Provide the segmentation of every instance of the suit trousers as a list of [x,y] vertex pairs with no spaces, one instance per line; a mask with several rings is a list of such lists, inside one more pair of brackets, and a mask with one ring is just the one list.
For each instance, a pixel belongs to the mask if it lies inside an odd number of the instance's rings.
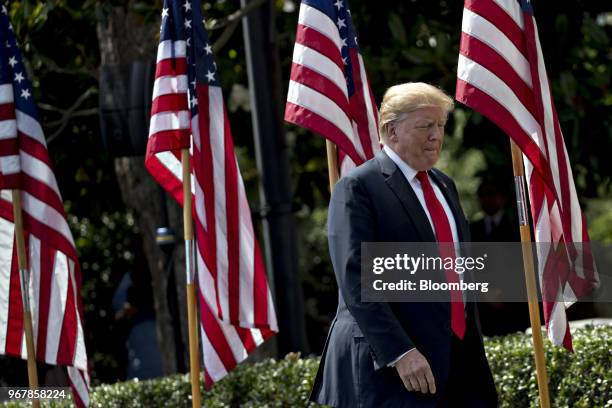
[[492,408],[497,407],[498,403],[497,395],[494,391],[494,386],[491,382],[490,371],[480,366],[484,363],[479,359],[474,357],[477,353],[476,345],[478,340],[474,338],[475,334],[474,330],[469,330],[463,340],[461,340],[453,334],[451,343],[450,364],[449,376],[444,396],[437,406],[440,408]]

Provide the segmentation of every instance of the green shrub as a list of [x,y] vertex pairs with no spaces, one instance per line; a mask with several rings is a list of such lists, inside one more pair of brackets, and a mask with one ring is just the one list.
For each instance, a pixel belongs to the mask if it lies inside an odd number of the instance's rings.
[[[598,327],[578,330],[573,334],[575,353],[571,354],[561,348],[546,344],[546,358],[552,406],[556,408],[569,407],[585,408],[598,407],[612,407],[612,327]],[[257,363],[240,365],[226,378],[218,383],[210,391],[203,391],[203,402],[205,407],[287,408],[313,406],[307,402],[318,364],[318,358],[300,359],[297,354],[288,354],[283,360],[272,359]],[[537,407],[538,392],[531,345],[531,337],[523,334],[515,334],[510,336],[490,338],[484,343],[500,397],[500,408]],[[91,407],[100,408],[164,407],[173,408],[190,407],[190,383],[187,375],[177,375],[154,380],[126,382],[93,387]],[[42,403],[42,407],[61,408],[71,406],[66,402]],[[24,403],[11,403],[4,406],[15,408],[30,406]]]

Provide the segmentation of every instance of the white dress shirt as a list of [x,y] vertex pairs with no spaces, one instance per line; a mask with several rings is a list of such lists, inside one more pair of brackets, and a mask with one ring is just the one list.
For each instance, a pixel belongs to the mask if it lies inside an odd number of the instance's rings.
[[[423,190],[420,182],[416,176],[418,172],[402,160],[392,149],[385,145],[384,144],[383,150],[402,172],[414,191],[421,205],[429,220],[432,231],[436,235],[434,225],[426,204]],[[438,200],[441,204],[449,221],[450,226],[453,239],[455,243],[459,242],[457,228],[455,219],[450,207],[445,199],[444,195],[435,181],[434,182],[428,173],[428,177]]]

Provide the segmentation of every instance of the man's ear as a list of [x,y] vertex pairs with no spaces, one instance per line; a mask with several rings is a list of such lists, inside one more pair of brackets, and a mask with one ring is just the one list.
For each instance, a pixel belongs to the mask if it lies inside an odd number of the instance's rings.
[[395,124],[390,123],[386,125],[386,132],[390,141],[395,142],[397,141],[397,137],[396,128]]

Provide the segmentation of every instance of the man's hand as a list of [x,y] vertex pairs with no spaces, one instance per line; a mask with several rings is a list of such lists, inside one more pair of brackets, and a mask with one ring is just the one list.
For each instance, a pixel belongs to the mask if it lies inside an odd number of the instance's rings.
[[436,391],[434,377],[428,362],[425,358],[418,350],[414,349],[409,352],[398,361],[395,366],[402,381],[408,391],[419,391],[423,393],[429,393],[434,394]]

